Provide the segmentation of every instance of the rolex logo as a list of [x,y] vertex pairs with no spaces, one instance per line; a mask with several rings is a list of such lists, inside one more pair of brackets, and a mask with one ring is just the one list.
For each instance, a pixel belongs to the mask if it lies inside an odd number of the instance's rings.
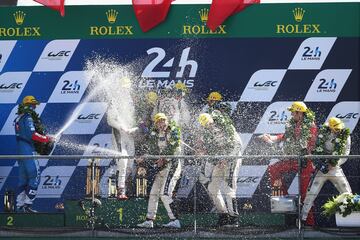
[[107,18],[109,23],[111,24],[115,23],[117,18],[118,12],[116,11],[117,10],[111,9],[107,11],[106,14]]
[[26,14],[22,11],[17,11],[13,14],[16,24],[18,25],[22,25],[24,21]]
[[208,17],[209,9],[204,8],[199,11],[200,18],[203,23],[206,23],[208,21]]
[[304,9],[300,8],[295,8],[293,11],[294,18],[296,22],[301,22],[303,18],[305,11]]

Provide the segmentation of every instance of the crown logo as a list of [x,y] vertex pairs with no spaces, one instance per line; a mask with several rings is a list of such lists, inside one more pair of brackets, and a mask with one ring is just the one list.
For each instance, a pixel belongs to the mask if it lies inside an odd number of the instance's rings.
[[18,25],[22,25],[24,21],[26,14],[22,11],[17,11],[13,14],[16,24]]
[[304,9],[300,8],[295,8],[293,11],[294,18],[296,22],[301,22],[303,18],[305,11]]
[[208,21],[208,17],[209,9],[204,8],[200,10],[199,13],[201,21],[204,23]]
[[117,18],[118,12],[116,11],[117,10],[111,9],[107,11],[106,14],[107,18],[109,23],[111,24],[115,23]]

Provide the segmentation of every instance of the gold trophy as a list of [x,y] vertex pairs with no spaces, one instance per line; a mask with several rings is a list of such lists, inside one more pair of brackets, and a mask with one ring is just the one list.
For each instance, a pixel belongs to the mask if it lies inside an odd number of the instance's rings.
[[94,185],[94,194],[95,196],[99,196],[99,192],[100,174],[100,167],[98,163],[98,160],[89,160],[90,164],[87,167],[86,187],[86,195],[87,197],[91,197],[92,195],[92,188],[93,190],[92,181]]
[[143,166],[139,166],[137,167],[136,176],[136,197],[143,197],[143,198],[147,196],[147,171],[145,167]]

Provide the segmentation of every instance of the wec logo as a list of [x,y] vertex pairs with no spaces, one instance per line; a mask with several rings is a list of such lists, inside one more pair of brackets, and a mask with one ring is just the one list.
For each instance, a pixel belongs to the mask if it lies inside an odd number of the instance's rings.
[[102,114],[98,114],[92,113],[93,114],[85,115],[87,116],[80,114],[77,119],[80,120],[90,120],[99,119],[99,116]]
[[56,53],[52,52],[49,52],[47,56],[50,57],[68,57],[70,55],[71,51],[60,51]]
[[260,177],[254,176],[247,176],[249,177],[244,177],[238,178],[237,183],[257,183],[260,179]]
[[359,113],[348,113],[344,115],[340,114],[337,114],[336,117],[342,119],[356,119],[358,117]]
[[263,83],[255,82],[253,86],[256,87],[276,87],[276,85],[277,81],[267,81]]
[[13,83],[9,85],[3,84],[0,85],[0,89],[21,89],[23,83]]

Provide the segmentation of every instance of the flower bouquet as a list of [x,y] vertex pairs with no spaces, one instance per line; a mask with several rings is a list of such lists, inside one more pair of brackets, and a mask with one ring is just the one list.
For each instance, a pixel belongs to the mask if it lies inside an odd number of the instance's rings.
[[[340,195],[331,199],[322,206],[324,215],[329,216],[336,214],[336,222],[338,226],[356,226],[360,225],[360,195],[348,193],[344,193]],[[354,218],[356,219],[351,219]]]

